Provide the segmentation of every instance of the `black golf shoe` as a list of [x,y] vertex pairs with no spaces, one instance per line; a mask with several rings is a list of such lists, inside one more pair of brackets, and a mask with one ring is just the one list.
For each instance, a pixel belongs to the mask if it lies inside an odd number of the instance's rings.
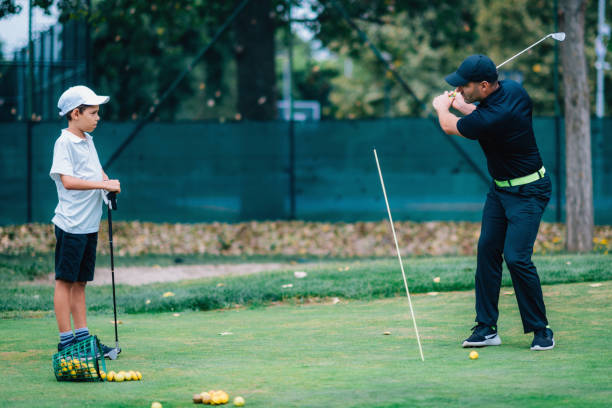
[[76,341],[74,337],[69,342],[62,345],[62,343],[58,343],[58,352],[60,352],[65,349],[71,346],[76,343]]
[[534,338],[531,345],[531,350],[549,350],[554,348],[555,344],[553,336],[553,331],[549,328],[543,328],[535,330],[534,334]]
[[[104,354],[104,357],[109,358],[113,361],[114,359],[118,357],[115,357],[121,353],[121,347],[117,347],[117,348],[107,346],[107,345],[100,342],[100,347],[102,350],[102,354]],[[112,355],[116,349],[118,351],[117,352],[114,357],[115,358],[111,358],[111,353]]]
[[[100,342],[100,346],[102,354],[105,358],[107,358],[111,359],[111,354],[114,354],[115,356],[121,353],[121,348],[117,347],[116,349],[108,346]],[[91,337],[95,337],[90,335],[82,340],[80,341],[85,341],[90,339]],[[96,357],[100,357],[100,352],[96,349]],[[115,355],[114,350],[116,350],[116,354]]]
[[501,344],[501,339],[497,332],[497,328],[494,326],[490,326],[480,323],[472,328],[472,335],[463,342],[462,347],[467,348],[471,347],[475,347],[496,346]]

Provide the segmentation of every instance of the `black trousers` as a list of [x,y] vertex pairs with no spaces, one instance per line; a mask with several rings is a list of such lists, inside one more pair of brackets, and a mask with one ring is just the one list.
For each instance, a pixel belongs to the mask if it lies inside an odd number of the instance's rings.
[[532,262],[533,247],[544,210],[550,199],[551,191],[551,182],[546,174],[542,179],[520,186],[501,188],[492,183],[483,211],[482,223],[477,255],[477,267],[475,279],[476,305],[476,322],[496,326],[499,314],[498,305],[502,274],[502,254],[509,269],[515,292],[525,334],[548,325],[541,286],[536,268]]

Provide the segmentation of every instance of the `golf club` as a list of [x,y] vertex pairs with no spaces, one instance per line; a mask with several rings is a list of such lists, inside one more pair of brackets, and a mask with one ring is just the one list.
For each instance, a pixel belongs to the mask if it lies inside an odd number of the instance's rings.
[[495,68],[499,69],[502,66],[509,62],[538,44],[543,41],[550,37],[557,41],[564,41],[566,36],[564,32],[558,32],[556,33],[551,33],[542,38],[530,46],[513,56],[500,64]]
[[[555,33],[551,33],[547,35],[528,47],[495,67],[498,69],[507,63],[511,61],[522,54],[535,46],[550,37],[557,41],[564,41],[566,36],[565,32],[559,32]],[[454,90],[448,93],[449,98],[454,98],[456,95],[456,91]]]
[[385,187],[382,174],[380,167],[376,149],[373,149],[374,154],[378,171],[380,178],[383,193],[388,213],[390,223],[395,243],[397,254],[399,261],[404,283],[407,294],[408,300],[418,344],[421,358],[424,363],[424,358],[419,335],[414,314],[407,282],[403,265],[401,257],[397,238],[389,205],[388,201]]
[[115,287],[114,266],[113,241],[112,236],[112,210],[117,210],[116,193],[110,191],[107,195],[108,201],[108,230],[110,250],[112,285],[113,303],[115,338],[115,348],[106,354],[112,360],[116,359],[121,350],[119,347],[118,338],[116,299]]

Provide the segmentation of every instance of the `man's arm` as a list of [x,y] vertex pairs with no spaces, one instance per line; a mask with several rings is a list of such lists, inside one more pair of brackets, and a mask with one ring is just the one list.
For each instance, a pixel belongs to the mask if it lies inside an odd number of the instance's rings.
[[439,121],[441,129],[447,134],[452,134],[456,135],[463,136],[457,129],[457,123],[459,119],[456,115],[452,114],[449,110],[453,101],[449,96],[447,91],[445,93],[434,98],[432,103],[435,110],[438,116]]
[[98,181],[84,180],[73,176],[61,174],[60,178],[63,185],[67,190],[84,190],[103,189],[109,191],[121,192],[119,180],[108,180]]

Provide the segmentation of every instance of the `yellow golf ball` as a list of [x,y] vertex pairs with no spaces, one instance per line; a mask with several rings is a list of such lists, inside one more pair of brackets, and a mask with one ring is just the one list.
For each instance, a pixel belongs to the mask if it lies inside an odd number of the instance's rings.
[[205,404],[210,404],[211,400],[211,395],[207,392],[202,392],[200,395],[202,403]]
[[223,394],[219,393],[214,393],[211,397],[211,403],[215,405],[218,405],[223,403],[224,398]]
[[245,405],[245,401],[243,397],[239,396],[238,396],[233,400],[234,405],[240,407]]
[[158,402],[154,402],[151,404],[151,408],[162,408],[162,404]]
[[478,359],[479,355],[478,352],[474,351],[471,351],[469,354],[469,358],[473,360]]

